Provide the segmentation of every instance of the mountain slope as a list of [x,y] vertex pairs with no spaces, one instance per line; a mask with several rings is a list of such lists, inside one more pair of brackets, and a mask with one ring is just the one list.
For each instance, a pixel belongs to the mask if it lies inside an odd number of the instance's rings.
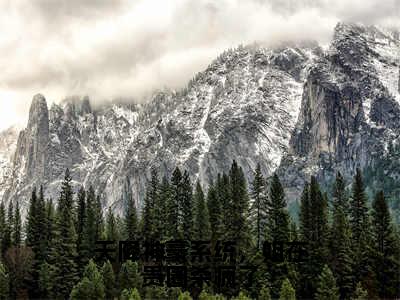
[[330,47],[326,51],[313,42],[268,49],[256,46],[242,47],[225,52],[194,78],[185,89],[177,93],[168,91],[157,93],[147,104],[111,104],[93,110],[88,98],[69,98],[49,109],[43,96],[37,95],[33,100],[27,128],[20,133],[13,161],[6,166],[12,173],[11,179],[0,187],[6,201],[18,199],[25,203],[32,187],[41,183],[45,184],[47,196],[56,197],[60,182],[67,167],[71,169],[75,184],[93,185],[102,196],[104,208],[111,207],[118,212],[122,212],[128,193],[132,192],[139,206],[144,193],[145,185],[151,168],[156,167],[162,175],[171,173],[175,165],[189,170],[192,180],[200,179],[206,185],[219,173],[226,171],[234,158],[242,166],[248,179],[252,179],[252,171],[259,161],[264,174],[268,176],[277,169],[286,187],[290,199],[295,199],[310,174],[315,174],[328,182],[337,168],[349,177],[356,167],[370,167],[386,149],[389,141],[396,141],[399,134],[399,69],[400,45],[398,33],[377,28],[350,24],[338,24]]
[[110,105],[97,110],[92,110],[89,99],[66,99],[61,105],[53,105],[49,110],[43,96],[37,94],[33,100],[27,128],[20,134],[13,166],[13,181],[5,192],[4,199],[27,199],[28,192],[34,185],[45,184],[48,196],[56,197],[60,181],[66,168],[70,168],[76,183],[82,182],[85,186],[94,185],[103,196],[104,207],[112,206],[121,212],[128,191],[132,191],[137,200],[142,198],[150,167],[157,167],[162,174],[170,174],[176,165],[189,170],[193,180],[198,178],[206,184],[220,172],[226,171],[234,158],[239,161],[250,179],[257,162],[262,162],[263,171],[268,174],[277,168],[286,149],[299,112],[303,81],[306,75],[306,69],[322,51],[312,44],[304,47],[287,47],[271,50],[255,47],[243,47],[225,52],[203,72],[198,74],[189,84],[187,88],[179,93],[168,92],[156,94],[149,103],[142,105]]
[[12,177],[12,159],[17,145],[16,145],[18,134],[18,128],[12,127],[0,132],[0,199],[2,198],[5,191],[10,185],[10,180]]
[[297,195],[310,174],[314,174],[327,181],[334,176],[334,172],[338,170],[350,177],[357,167],[363,168],[373,165],[380,156],[387,151],[388,141],[398,142],[400,124],[398,117],[400,113],[399,96],[400,43],[398,33],[381,30],[375,27],[368,27],[352,24],[338,24],[330,47],[323,59],[313,66],[305,83],[300,116],[290,143],[289,154],[283,159],[279,172],[290,191]]

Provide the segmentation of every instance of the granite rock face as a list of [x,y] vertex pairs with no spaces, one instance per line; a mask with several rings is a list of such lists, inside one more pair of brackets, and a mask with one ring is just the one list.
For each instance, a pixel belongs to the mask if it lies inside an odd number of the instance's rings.
[[15,153],[10,161],[11,174],[7,177],[8,186],[3,192],[3,198],[8,199],[17,199],[20,193],[26,194],[26,190],[30,188],[31,184],[26,184],[28,180],[29,183],[37,178],[44,178],[48,177],[49,167],[48,153],[49,149],[49,112],[45,98],[41,95],[37,94],[33,98],[29,113],[28,123],[26,128],[19,133],[16,145]]
[[16,155],[14,163],[18,164],[21,158],[24,157],[26,162],[24,168],[27,177],[46,177],[48,169],[48,159],[47,161],[49,142],[49,113],[46,101],[42,95],[39,94],[34,96],[32,102],[29,114],[29,118],[27,128],[20,134],[17,146],[18,155]]
[[396,141],[399,134],[399,72],[400,43],[397,32],[351,24],[338,24],[330,47],[326,50],[315,43],[289,44],[270,49],[255,46],[241,47],[225,52],[189,82],[186,88],[178,92],[166,91],[157,93],[146,104],[130,104],[116,103],[94,108],[88,98],[68,98],[48,110],[43,96],[37,95],[33,100],[27,128],[20,133],[13,158],[7,165],[13,178],[0,186],[5,202],[20,199],[22,203],[26,203],[32,187],[43,183],[46,187],[46,196],[56,198],[65,169],[70,168],[76,188],[82,183],[85,187],[93,185],[102,196],[104,209],[110,207],[119,213],[123,211],[127,195],[132,193],[140,206],[151,168],[156,166],[162,175],[170,175],[175,166],[187,169],[194,181],[198,179],[206,185],[221,172],[227,172],[233,159],[237,160],[250,181],[257,163],[261,164],[263,173],[268,176],[277,170],[285,185],[290,199],[296,199],[303,184],[312,173],[325,180],[331,178],[337,168],[349,177],[356,167],[363,167],[373,164],[376,157],[386,150],[388,141]]
[[301,110],[296,128],[292,136],[288,153],[283,159],[278,171],[292,195],[298,195],[300,189],[311,174],[318,176],[321,180],[329,180],[337,170],[350,177],[357,167],[363,168],[374,164],[375,160],[387,151],[388,141],[398,142],[399,131],[400,95],[396,86],[399,79],[400,43],[396,32],[379,29],[375,27],[366,27],[353,24],[337,24],[331,46],[322,59],[312,66],[304,86]]

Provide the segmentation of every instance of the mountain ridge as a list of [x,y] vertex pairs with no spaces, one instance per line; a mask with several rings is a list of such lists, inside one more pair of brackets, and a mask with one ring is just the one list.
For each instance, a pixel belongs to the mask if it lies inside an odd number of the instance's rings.
[[[316,44],[268,49],[255,46],[243,47],[226,51],[210,64],[206,70],[197,74],[181,92],[162,92],[153,96],[150,102],[141,104],[114,104],[93,109],[88,98],[74,98],[45,109],[42,97],[35,95],[27,128],[20,133],[11,167],[11,181],[1,187],[4,200],[26,199],[29,189],[43,182],[47,187],[47,196],[55,198],[63,173],[67,167],[71,169],[75,184],[93,185],[102,196],[104,208],[111,207],[119,213],[123,211],[127,196],[131,191],[139,207],[151,167],[156,167],[162,175],[171,173],[175,165],[189,170],[193,181],[199,179],[206,185],[220,173],[228,170],[232,159],[238,160],[248,179],[252,179],[252,172],[259,161],[265,176],[277,171],[285,185],[289,198],[294,200],[310,174],[314,174],[322,178],[330,178],[336,168],[348,175],[356,168],[373,164],[377,152],[384,150],[388,139],[396,139],[399,133],[400,124],[397,120],[400,99],[399,56],[400,42],[395,32],[390,34],[377,28],[345,23],[338,23],[330,47],[326,50]],[[43,112],[37,116],[36,109]]]

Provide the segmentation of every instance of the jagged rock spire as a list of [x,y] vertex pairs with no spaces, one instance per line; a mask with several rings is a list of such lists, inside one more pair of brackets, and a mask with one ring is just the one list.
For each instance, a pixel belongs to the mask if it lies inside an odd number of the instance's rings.
[[[26,165],[25,165],[27,176],[38,176],[39,178],[44,176],[46,172],[46,165],[47,163],[46,158],[49,140],[49,113],[46,100],[43,95],[37,93],[33,98],[30,109],[28,123],[27,127],[19,137],[17,153],[25,157]],[[23,158],[19,157],[16,157],[17,160]]]
[[46,100],[42,94],[36,94],[33,98],[30,109],[28,125],[27,127],[30,128],[34,126],[35,125],[39,125],[39,129],[48,131],[48,109]]

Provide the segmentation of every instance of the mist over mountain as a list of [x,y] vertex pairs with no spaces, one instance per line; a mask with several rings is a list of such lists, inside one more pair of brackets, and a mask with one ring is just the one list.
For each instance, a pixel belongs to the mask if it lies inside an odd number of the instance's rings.
[[70,95],[90,95],[92,105],[121,97],[130,97],[142,102],[150,98],[155,90],[172,89],[181,90],[197,72],[205,69],[212,60],[227,49],[256,42],[265,47],[270,47],[285,41],[317,40],[321,45],[328,45],[333,36],[333,29],[338,21],[352,22],[389,27],[399,27],[400,3],[396,0],[386,0],[383,5],[380,0],[336,0],[334,4],[325,0],[246,0],[195,1],[175,0],[166,1],[152,0],[139,0],[93,1],[82,1],[17,0],[0,2],[0,27],[2,34],[0,41],[0,64],[3,70],[0,75],[0,130],[17,123],[25,125],[32,96],[39,92],[45,95],[48,103],[56,103]]

